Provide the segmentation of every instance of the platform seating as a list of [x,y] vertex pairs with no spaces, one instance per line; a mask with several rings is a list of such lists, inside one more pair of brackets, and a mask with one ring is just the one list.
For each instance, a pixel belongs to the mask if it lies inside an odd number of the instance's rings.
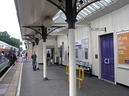
[[88,74],[91,78],[92,76],[92,65],[88,63],[90,62],[86,62],[77,60],[76,62],[78,63],[76,65],[79,67],[84,68],[86,74]]

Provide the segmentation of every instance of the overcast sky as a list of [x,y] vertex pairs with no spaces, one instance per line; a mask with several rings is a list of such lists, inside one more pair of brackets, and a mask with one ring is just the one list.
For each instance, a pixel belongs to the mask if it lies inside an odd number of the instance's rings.
[[7,31],[11,37],[15,37],[16,38],[22,40],[21,38],[21,34],[18,21],[15,7],[14,0],[0,0],[0,31]]

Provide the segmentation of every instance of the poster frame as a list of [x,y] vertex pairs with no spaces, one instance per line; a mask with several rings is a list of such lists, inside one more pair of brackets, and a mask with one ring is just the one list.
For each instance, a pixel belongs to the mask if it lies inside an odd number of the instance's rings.
[[123,69],[128,69],[129,71],[129,64],[119,64],[118,59],[118,44],[117,35],[120,34],[125,33],[129,33],[129,30],[123,30],[116,32],[115,36],[116,34],[115,38],[116,36],[115,41],[116,48],[115,46],[116,52],[116,62],[117,64],[116,63],[117,66],[115,67]]

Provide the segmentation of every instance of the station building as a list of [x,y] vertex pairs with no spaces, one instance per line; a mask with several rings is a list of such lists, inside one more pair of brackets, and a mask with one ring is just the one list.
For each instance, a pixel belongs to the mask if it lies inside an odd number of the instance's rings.
[[43,65],[43,73],[44,78],[49,80],[49,76],[47,79],[47,67],[51,67],[46,64],[46,55],[48,51],[50,52],[52,59],[50,62],[53,64],[57,64],[61,66],[65,66],[69,65],[70,75],[69,80],[70,78],[69,85],[69,96],[76,96],[76,78],[75,80],[76,74],[76,66],[82,66],[91,69],[92,75],[96,77],[101,80],[115,84],[120,84],[128,87],[129,85],[129,26],[129,0],[15,0],[16,7],[23,40],[25,40],[27,44],[26,46],[29,56],[29,60],[31,60],[31,54],[35,51],[37,55],[37,61],[39,65]]

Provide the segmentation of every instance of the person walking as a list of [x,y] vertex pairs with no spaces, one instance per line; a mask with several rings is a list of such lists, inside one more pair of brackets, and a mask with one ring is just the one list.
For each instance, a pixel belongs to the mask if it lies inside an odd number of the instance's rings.
[[34,51],[34,55],[33,53],[31,57],[32,61],[33,70],[36,71],[36,69],[37,61],[36,63],[37,56]]

